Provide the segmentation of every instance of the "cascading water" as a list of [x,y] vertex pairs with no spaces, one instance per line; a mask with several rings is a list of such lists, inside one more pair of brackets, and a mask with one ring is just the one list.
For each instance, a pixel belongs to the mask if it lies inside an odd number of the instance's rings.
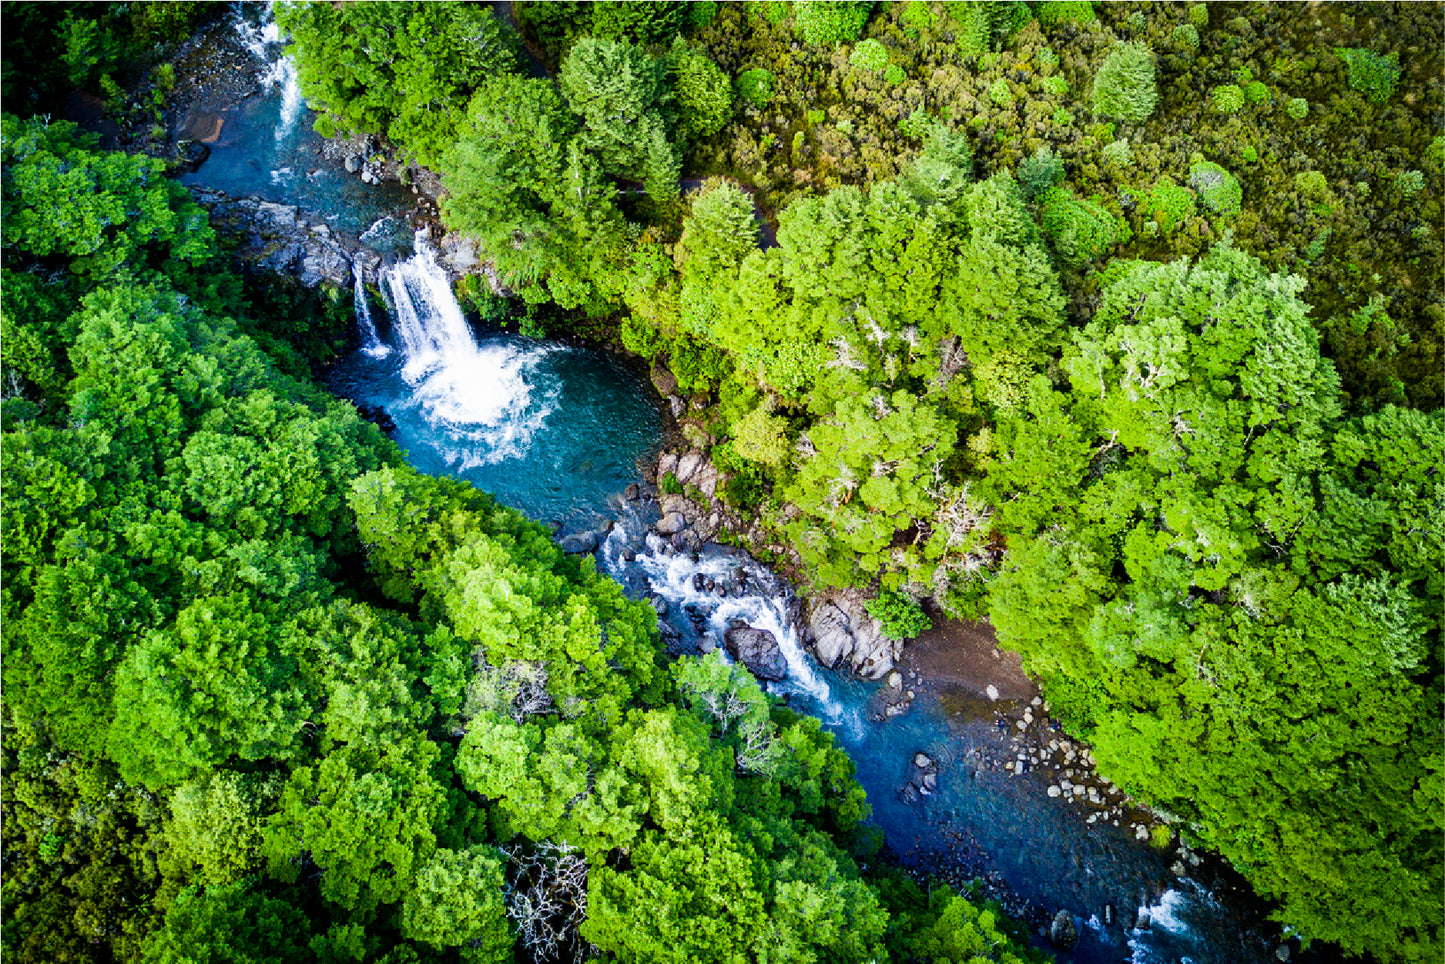
[[770,688],[806,701],[810,712],[861,739],[864,732],[863,713],[856,707],[846,707],[835,699],[830,686],[806,652],[788,610],[792,592],[777,576],[744,553],[712,546],[699,553],[677,552],[665,539],[649,531],[640,515],[625,512],[598,550],[602,568],[623,583],[665,600],[674,630],[695,645],[717,646],[735,621],[772,634],[787,665],[787,677]]
[[371,314],[368,296],[364,284],[361,263],[357,260],[353,265],[355,311],[359,330],[362,336],[362,350],[367,356],[377,359],[386,358],[392,350],[380,340]]
[[[640,461],[655,455],[662,426],[660,403],[648,392],[645,377],[606,354],[499,333],[477,336],[467,325],[433,253],[419,236],[410,255],[385,271],[380,284],[390,312],[389,345],[381,339],[357,276],[357,317],[363,348],[336,368],[332,387],[341,395],[391,416],[394,438],[419,471],[463,479],[541,521],[558,520],[573,532],[624,516],[601,545],[601,562],[634,596],[665,599],[668,619],[690,648],[719,644],[732,619],[774,634],[787,665],[787,679],[773,686],[798,709],[821,717],[853,757],[880,826],[897,851],[947,859],[966,851],[969,865],[998,872],[1015,891],[1051,913],[1064,906],[1082,914],[1077,962],[1192,960],[1196,964],[1263,960],[1258,947],[1240,944],[1241,919],[1203,889],[1169,872],[1166,857],[1112,826],[1086,823],[1078,810],[1045,796],[1041,778],[970,769],[968,753],[998,735],[990,720],[961,722],[921,695],[908,714],[885,722],[873,722],[871,704],[879,685],[818,667],[806,654],[791,621],[791,591],[786,583],[743,554],[718,547],[679,553],[648,532],[637,503],[622,503],[619,494],[637,475]],[[209,161],[182,182],[302,206],[389,257],[404,249],[412,196],[401,188],[365,186],[333,164],[317,165],[323,144],[310,128],[293,67],[284,55],[270,11],[250,3],[238,11],[236,36],[257,59],[262,96],[206,106],[226,121]],[[941,767],[937,794],[910,804],[897,795],[917,750],[926,750]],[[1135,929],[1118,917],[1107,926],[1097,920],[1105,903],[1119,909],[1140,906],[1149,911],[1154,926]]]
[[382,271],[380,282],[390,315],[389,346],[377,338],[375,351],[367,351],[370,340],[358,292],[358,320],[364,349],[335,371],[334,389],[359,403],[384,409],[395,425],[394,437],[417,467],[433,474],[459,476],[536,518],[564,521],[574,528],[599,525],[612,511],[608,502],[636,477],[639,457],[655,449],[660,430],[661,412],[646,396],[642,378],[606,355],[508,334],[476,335],[452,293],[449,280],[422,230],[413,238],[414,254]]
[[[306,106],[300,89],[298,76],[293,61],[284,53],[279,28],[274,19],[274,11],[271,3],[266,3],[260,22],[249,20],[237,11],[235,29],[242,44],[265,68],[257,75],[264,91],[280,90],[280,102],[277,122],[274,131],[275,141],[279,147],[291,137]],[[291,173],[288,168],[276,170],[275,175]]]
[[523,346],[494,342],[479,344],[453,295],[444,269],[439,265],[423,231],[416,233],[414,255],[383,273],[393,312],[392,332],[404,360],[400,375],[413,388],[413,402],[421,407],[435,428],[444,429],[451,437],[444,449],[450,463],[461,471],[523,455],[536,432],[543,427],[555,404],[556,392],[545,388],[535,391],[529,375],[552,348],[540,345]]

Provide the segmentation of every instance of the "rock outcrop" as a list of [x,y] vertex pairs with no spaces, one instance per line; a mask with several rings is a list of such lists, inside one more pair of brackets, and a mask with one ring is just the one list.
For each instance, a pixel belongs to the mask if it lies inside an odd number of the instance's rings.
[[361,261],[364,279],[374,284],[380,265],[380,256],[335,233],[321,218],[306,214],[295,206],[265,201],[254,196],[237,198],[210,188],[192,188],[192,193],[199,204],[210,211],[213,225],[239,242],[235,255],[248,268],[291,276],[305,287],[317,287],[325,283],[348,288],[352,283],[353,261]]
[[811,599],[807,623],[808,639],[819,661],[831,669],[845,664],[858,674],[871,679],[884,679],[893,670],[894,662],[902,656],[902,643],[884,636],[881,624],[867,612],[863,595],[853,590],[825,594]]

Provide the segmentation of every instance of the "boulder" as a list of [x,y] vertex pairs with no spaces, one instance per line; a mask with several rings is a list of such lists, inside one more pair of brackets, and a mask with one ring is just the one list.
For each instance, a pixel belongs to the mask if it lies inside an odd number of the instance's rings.
[[669,536],[682,532],[687,526],[686,520],[680,511],[671,511],[666,513],[654,528],[660,535]]
[[679,481],[685,484],[694,481],[694,477],[705,458],[699,451],[689,451],[680,457],[675,473]]
[[724,642],[729,652],[759,679],[774,681],[783,680],[786,675],[786,663],[776,639],[771,632],[735,623],[724,635]]
[[627,501],[637,501],[640,497],[640,487],[638,483],[631,483],[625,488],[624,497]]
[[567,535],[558,542],[563,551],[568,554],[582,554],[594,552],[600,543],[600,536],[595,530]]
[[720,481],[720,474],[717,468],[709,461],[704,461],[697,469],[690,480],[691,484],[696,486],[708,499],[714,498]]
[[1052,920],[1049,930],[1049,939],[1055,948],[1064,951],[1073,951],[1079,943],[1079,936],[1072,915],[1066,910],[1060,910]]
[[892,670],[894,661],[902,655],[902,644],[883,635],[881,624],[867,612],[864,595],[852,589],[818,596],[811,601],[812,610],[807,623],[812,646],[820,661],[832,669],[845,659],[854,672],[867,678],[878,680],[886,678]]
[[211,152],[211,148],[200,140],[187,138],[176,142],[173,168],[176,173],[182,174],[194,172],[207,160]]
[[686,403],[679,397],[675,395],[670,395],[666,397],[671,413],[674,418],[681,418],[686,410]]
[[674,453],[668,452],[664,452],[659,459],[657,470],[657,475],[659,479],[670,473],[676,475],[676,470],[678,466],[678,456]]
[[660,395],[665,396],[675,395],[678,388],[678,382],[675,376],[664,366],[658,365],[653,367],[650,374],[652,382]]
[[348,174],[356,174],[360,172],[363,162],[362,158],[358,155],[350,155],[345,159],[344,166]]

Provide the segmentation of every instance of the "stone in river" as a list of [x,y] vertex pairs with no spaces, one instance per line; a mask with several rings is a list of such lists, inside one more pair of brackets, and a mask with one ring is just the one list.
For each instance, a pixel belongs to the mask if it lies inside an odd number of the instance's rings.
[[991,701],[997,701],[1000,695],[998,689],[992,684],[988,684],[985,689],[985,693]]
[[682,531],[686,526],[686,521],[682,513],[674,511],[666,514],[655,526],[657,532],[662,535],[673,535]]
[[725,631],[724,642],[729,652],[757,677],[764,680],[778,681],[786,677],[786,663],[776,639],[771,632],[743,625],[737,625]]
[[1055,916],[1049,928],[1049,940],[1058,950],[1070,951],[1077,947],[1079,938],[1072,916],[1067,910],[1060,910]]

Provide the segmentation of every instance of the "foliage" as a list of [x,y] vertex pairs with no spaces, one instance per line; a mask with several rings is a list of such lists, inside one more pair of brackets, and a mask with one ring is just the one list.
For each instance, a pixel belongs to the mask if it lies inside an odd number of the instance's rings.
[[1046,26],[1068,23],[1087,23],[1098,19],[1093,4],[1087,0],[1045,0],[1037,5],[1037,15],[1040,23]]
[[890,638],[900,640],[912,639],[930,628],[931,621],[915,600],[896,592],[884,592],[867,603],[868,612],[881,624],[883,633]]
[[517,70],[517,45],[514,36],[484,7],[458,2],[401,2],[375,5],[279,4],[275,15],[282,31],[290,37],[300,83],[307,100],[324,107],[322,131],[343,130],[383,133],[428,166],[437,164],[453,141],[466,114],[466,100],[487,78]]
[[873,2],[852,2],[848,0],[795,0],[792,6],[794,21],[798,32],[808,44],[830,48],[853,42],[858,38],[873,6]]
[[1297,121],[1302,121],[1309,115],[1309,102],[1305,99],[1300,97],[1290,98],[1286,105],[1286,113],[1293,119]]
[[1212,93],[1212,104],[1215,111],[1226,114],[1234,114],[1242,110],[1246,102],[1244,92],[1237,84],[1226,84],[1215,87]]
[[[1066,397],[1040,385],[1028,404],[1038,423],[1005,426],[986,494],[1000,503],[1028,484],[1037,508],[1015,503],[999,523],[1035,534],[1027,542],[1010,535],[1010,559],[991,586],[991,616],[1003,640],[1024,650],[1026,664],[1068,694],[1095,680],[1086,698],[1070,702],[1105,772],[1185,817],[1194,833],[1244,869],[1262,890],[1281,900],[1280,919],[1351,948],[1384,947],[1384,932],[1358,926],[1368,892],[1389,905],[1402,960],[1439,944],[1438,918],[1422,902],[1440,879],[1423,855],[1438,847],[1438,830],[1417,817],[1430,798],[1428,764],[1405,748],[1424,719],[1431,628],[1406,613],[1439,610],[1430,593],[1439,576],[1396,540],[1422,491],[1420,472],[1445,442],[1441,419],[1389,409],[1365,422],[1341,418],[1337,376],[1320,352],[1297,279],[1268,274],[1248,255],[1219,246],[1197,266],[1135,262],[1111,270],[1100,310],[1063,357],[1072,390]],[[1389,470],[1401,484],[1370,496],[1368,477],[1354,475],[1365,452],[1415,452]],[[1098,477],[1088,468],[1096,445],[1119,453],[1112,469]],[[1229,763],[1214,752],[1211,734],[1230,733]],[[1010,458],[1039,461],[1032,485]],[[1335,912],[1343,903],[1358,907],[1344,928]],[[1342,512],[1367,523],[1368,536],[1339,519]],[[1054,439],[1044,458],[1040,432]],[[1374,883],[1360,891],[1360,872]]]
[[733,109],[733,91],[729,80],[717,64],[693,48],[675,47],[669,58],[669,70],[672,75],[672,88],[677,101],[678,113],[677,131],[682,142],[687,143],[714,135],[728,122]]
[[1370,101],[1381,102],[1388,100],[1393,94],[1401,73],[1399,53],[1394,53],[1384,56],[1365,48],[1335,48],[1334,53],[1347,67],[1350,88],[1365,94]]
[[1079,198],[1064,187],[1055,187],[1045,192],[1039,199],[1039,220],[1044,233],[1051,241],[1056,252],[1068,263],[1079,263],[1103,254],[1108,248],[1124,239],[1127,228],[1114,216],[1096,202]]
[[1226,216],[1236,214],[1240,211],[1242,200],[1242,189],[1237,179],[1221,166],[1207,161],[1198,161],[1191,165],[1189,183],[1195,189],[1208,207],[1215,212]]
[[1262,104],[1269,100],[1269,91],[1267,86],[1260,81],[1255,80],[1244,86],[1243,92],[1245,99],[1254,104]]
[[768,104],[773,96],[774,78],[770,72],[762,68],[753,68],[738,75],[735,81],[736,90],[739,97],[755,107],[762,107]]
[[1018,183],[1020,192],[1026,200],[1030,200],[1056,186],[1064,179],[1065,171],[1063,162],[1047,146],[1038,148],[1031,156],[1020,162],[1015,175]]
[[1175,183],[1172,178],[1166,177],[1159,178],[1143,205],[1144,213],[1157,223],[1161,232],[1169,232],[1195,214],[1196,206],[1194,192]]
[[1182,49],[1184,52],[1192,54],[1198,49],[1200,41],[1198,30],[1192,23],[1183,23],[1174,27],[1170,35],[1170,42],[1171,46]]
[[1153,113],[1158,98],[1153,54],[1146,46],[1136,43],[1120,43],[1112,48],[1094,77],[1093,92],[1094,111],[1098,114],[1137,123],[1143,121]]
[[629,43],[588,37],[575,44],[560,67],[559,86],[573,112],[583,121],[578,144],[598,159],[604,173],[645,181],[649,194],[656,198],[676,197],[680,160],[669,140],[671,95],[662,82],[661,71],[643,50]]
[[1120,167],[1130,166],[1134,160],[1133,152],[1128,140],[1121,138],[1107,144],[1101,152],[1104,159],[1110,163]]
[[877,40],[869,39],[860,42],[855,46],[849,58],[849,63],[853,66],[862,70],[879,71],[888,66],[888,56],[887,49]]

